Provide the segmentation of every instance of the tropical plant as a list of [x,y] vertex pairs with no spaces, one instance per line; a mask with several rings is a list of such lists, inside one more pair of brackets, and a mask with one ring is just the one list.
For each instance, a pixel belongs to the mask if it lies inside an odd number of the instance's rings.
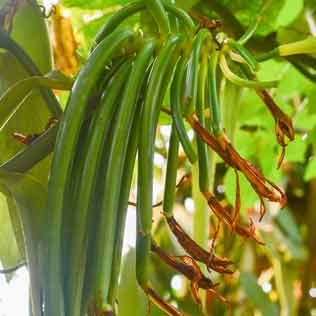
[[[100,1],[64,0],[49,9],[34,0],[1,1],[0,8],[0,146],[1,232],[0,257],[8,276],[25,261],[30,275],[30,313],[34,316],[162,315],[253,315],[256,311],[262,315],[312,315],[316,304],[314,299],[316,238],[314,229],[316,182],[315,150],[316,6],[312,1],[293,0],[213,1],[122,0]],[[128,206],[136,211],[136,248],[122,256]]]

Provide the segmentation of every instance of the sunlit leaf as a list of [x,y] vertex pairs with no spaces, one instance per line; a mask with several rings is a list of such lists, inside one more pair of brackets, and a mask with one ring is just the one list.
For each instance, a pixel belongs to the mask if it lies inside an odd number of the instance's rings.
[[[1,235],[0,242],[0,260],[4,268],[8,268],[14,266],[19,263],[23,260],[22,256],[18,248],[17,242],[15,236],[14,230],[12,225],[8,207],[6,197],[0,192],[0,237]],[[10,277],[10,275],[7,276]]]
[[107,0],[109,1],[97,0],[88,1],[82,0],[62,0],[61,2],[64,6],[69,7],[79,7],[85,9],[100,9],[116,5],[123,5],[129,2],[128,0]]
[[302,0],[287,0],[284,5],[278,16],[277,21],[278,26],[285,26],[291,24],[297,17],[301,12],[303,9],[304,5],[304,1]]
[[256,277],[251,273],[242,272],[240,276],[240,282],[248,298],[253,305],[260,310],[263,316],[278,316],[279,314],[278,308],[276,304],[272,303],[267,295],[263,292],[262,288],[258,285]]
[[313,157],[309,160],[304,173],[304,180],[307,182],[314,178],[316,178],[316,161],[315,157]]
[[[258,200],[258,198],[256,194],[250,185],[242,174],[240,174],[240,188],[242,199],[241,212],[242,210],[243,213],[246,208],[252,208],[254,205]],[[226,173],[224,179],[225,190],[225,194],[232,205],[234,205],[235,201],[236,193],[235,189],[236,185],[235,174],[233,170],[229,169]]]
[[42,276],[44,256],[43,255],[44,251],[43,236],[45,224],[45,219],[44,215],[47,199],[47,187],[39,182],[31,176],[23,174],[5,172],[1,171],[0,174],[1,191],[14,202],[21,222],[26,252],[26,257],[28,264],[31,281],[31,286],[33,303],[35,311],[41,309],[40,293],[42,286]]
[[303,138],[299,135],[297,135],[296,139],[287,146],[286,156],[286,160],[288,161],[295,162],[304,162],[305,160],[305,154],[307,146],[307,143],[305,139],[301,139]]

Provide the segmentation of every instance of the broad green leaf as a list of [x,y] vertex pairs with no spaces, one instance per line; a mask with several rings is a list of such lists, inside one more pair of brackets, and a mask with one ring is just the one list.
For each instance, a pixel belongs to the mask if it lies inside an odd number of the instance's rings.
[[100,0],[93,0],[89,1],[83,0],[61,0],[61,4],[67,7],[78,7],[84,9],[102,9],[113,6],[126,4],[130,1],[126,0],[106,0],[108,1]]
[[12,29],[10,34],[23,48],[31,57],[34,62],[42,73],[49,73],[52,69],[52,63],[50,41],[46,21],[43,17],[40,7],[37,4],[37,0],[32,0],[25,3],[29,3],[19,10],[14,17]]
[[[27,135],[40,133],[44,131],[51,115],[46,104],[42,99],[37,90],[29,95],[25,100],[19,109],[8,123],[6,127],[0,134],[0,163],[5,162],[25,146],[13,138],[12,134],[17,132],[22,133]],[[48,73],[51,69],[51,58],[50,56],[51,50],[48,38],[47,28],[39,7],[33,4],[29,4],[19,11],[14,20],[11,36],[29,53],[34,62],[43,73]],[[13,56],[7,52],[0,52],[0,95],[17,81],[28,77],[27,73]],[[46,159],[35,166],[31,171],[34,176],[42,181],[47,181],[50,160]],[[32,37],[32,41],[28,40]]]
[[260,11],[261,19],[258,29],[256,33],[262,36],[265,36],[272,32],[277,30],[277,19],[280,13],[280,11],[283,7],[285,3],[285,0],[278,1],[270,0],[265,0],[267,1],[262,1],[262,8]]
[[281,10],[277,19],[277,25],[280,26],[285,26],[291,24],[297,17],[300,14],[304,7],[304,1],[302,0],[287,0]]
[[310,114],[316,114],[316,87],[314,83],[306,88],[306,93],[308,100],[308,105],[307,103],[308,110]]
[[242,130],[238,130],[235,136],[235,147],[238,151],[239,154],[246,159],[250,159],[252,157],[256,154],[256,150],[255,148],[256,144],[255,141],[255,137],[256,133],[254,133]]
[[273,128],[274,121],[270,114],[257,95],[251,90],[245,88],[244,94],[242,95],[240,108],[239,121],[240,125],[254,128]]
[[283,79],[283,77],[286,76],[286,72],[287,72],[289,67],[288,63],[281,61],[277,61],[272,59],[264,62],[260,63],[260,68],[258,74],[258,78],[263,81],[266,80],[272,80],[270,79],[279,80]]
[[[57,79],[52,77],[51,78],[49,73],[48,76],[36,76],[28,77],[24,79],[17,82],[8,88],[8,90],[0,96],[0,131],[2,131],[5,125],[14,115],[19,109],[22,105],[24,100],[28,98],[30,94],[33,91],[38,88],[45,87],[61,90],[70,90],[72,86],[72,81],[64,78]],[[53,72],[54,77],[55,72]]]
[[[7,203],[6,197],[1,193],[0,194],[0,237],[1,235],[0,242],[0,260],[4,268],[8,268],[14,266],[19,263],[23,260],[22,256],[19,250],[15,236],[15,234],[11,220]],[[11,277],[8,274],[7,277]]]
[[301,40],[305,38],[310,35],[309,27],[307,22],[306,17],[303,10],[297,17],[291,24],[286,27],[282,27],[278,29],[277,37],[278,43],[282,44],[296,41]]
[[310,112],[306,105],[305,108],[298,113],[296,115],[294,118],[294,125],[296,128],[300,128],[308,132],[310,130],[311,130],[316,127],[316,113],[312,114]]
[[44,236],[43,236],[45,224],[44,213],[47,200],[47,187],[39,182],[31,176],[23,174],[5,172],[1,171],[0,174],[1,191],[14,202],[18,212],[22,226],[25,245],[27,262],[31,278],[32,301],[35,311],[40,311],[41,309],[41,278],[43,274],[44,248],[43,242]]
[[[260,16],[261,18],[259,26],[256,34],[261,36],[265,36],[277,29],[277,18],[286,0],[277,1],[269,0],[265,1],[261,0],[246,1],[236,0],[226,0],[217,2],[224,6],[231,12],[232,12],[244,27],[245,28],[251,23],[254,17]],[[212,4],[210,0],[210,8]]]
[[305,160],[305,153],[308,145],[306,139],[301,136],[302,135],[296,135],[296,137],[294,141],[290,143],[287,147],[285,159],[290,162],[304,162]]
[[177,6],[178,6],[184,9],[184,10],[188,10],[190,9],[200,1],[198,0],[176,0],[176,2]]
[[309,81],[298,71],[292,66],[289,64],[283,64],[284,66],[283,71],[283,75],[278,88],[277,92],[277,96],[281,97],[285,97],[290,101],[293,96],[296,96],[303,92],[305,92],[310,86],[311,85]]
[[[242,174],[240,174],[240,190],[242,199],[241,200],[241,212],[243,212],[248,208],[252,208],[254,205],[258,200],[258,198],[255,192],[248,182]],[[229,202],[230,202],[233,206],[235,202],[236,192],[235,187],[236,189],[236,179],[235,172],[231,169],[229,169],[226,173],[224,178],[225,194]]]
[[246,272],[242,272],[240,276],[240,282],[242,287],[251,303],[258,309],[259,309],[263,316],[278,316],[279,314],[277,305],[271,302],[267,295],[263,292],[262,288],[258,285],[256,277],[251,273]]
[[[33,1],[19,10],[14,19],[11,35],[26,51],[30,55],[34,62],[43,73],[51,71],[51,53],[46,24],[39,8]],[[12,118],[5,129],[0,133],[0,163],[7,161],[24,146],[15,140],[12,136],[13,132],[18,132],[28,134],[40,133],[44,130],[50,116],[47,106],[37,92],[33,92],[23,103],[21,107]],[[29,206],[27,201],[22,202],[20,199],[18,206],[14,190],[19,190],[22,195],[28,199],[33,199],[37,204],[41,199],[41,190],[33,189],[33,195],[29,193],[30,188],[26,185],[18,186],[17,183],[9,188],[7,183],[5,192],[7,200],[1,203],[3,211],[1,216],[5,216],[3,212],[10,212],[11,224],[10,231],[15,234],[16,239],[19,244],[20,252],[24,252],[20,222],[21,218],[21,213],[17,214],[22,209],[28,209]],[[28,77],[26,72],[15,58],[7,52],[1,50],[0,57],[0,94],[17,81]],[[30,172],[44,183],[48,180],[49,158],[33,167]],[[13,251],[17,247],[14,240],[7,235],[8,244]],[[29,226],[27,230],[30,236],[35,226],[32,226],[32,219],[27,221]],[[1,172],[1,181],[3,185],[6,180],[7,175]],[[23,221],[24,237],[31,241],[33,238],[26,237],[25,220]],[[2,229],[9,229],[4,217]],[[10,256],[7,258],[1,253],[3,262],[10,260]],[[37,216],[35,216],[33,225],[36,224]],[[3,240],[7,240],[2,235]],[[29,209],[34,210],[32,206]],[[36,247],[35,243],[32,247]],[[28,246],[30,250],[30,243]]]
[[284,229],[277,221],[271,223],[273,230],[273,234],[266,232],[262,229],[261,234],[266,245],[265,249],[269,255],[269,256],[277,258],[280,260],[296,262],[306,260],[307,256],[307,250],[305,246],[302,242],[298,242],[295,238],[291,238],[291,234],[288,229]]
[[[38,181],[36,178],[27,174],[14,173],[10,172],[0,171],[0,182],[9,192],[19,208],[20,215],[24,225],[25,224],[29,225],[29,232],[32,234],[33,238],[38,239],[42,232],[40,230],[41,224],[43,224],[43,213],[46,206],[47,192],[47,186]],[[25,215],[25,220],[23,219]]]
[[308,162],[304,172],[304,181],[308,182],[309,181],[314,178],[316,178],[316,161],[315,157],[311,157]]
[[276,221],[280,227],[288,236],[290,238],[294,241],[298,243],[303,243],[303,241],[300,233],[298,229],[298,225],[295,219],[290,211],[286,209],[284,209],[278,213],[277,218],[276,216]]

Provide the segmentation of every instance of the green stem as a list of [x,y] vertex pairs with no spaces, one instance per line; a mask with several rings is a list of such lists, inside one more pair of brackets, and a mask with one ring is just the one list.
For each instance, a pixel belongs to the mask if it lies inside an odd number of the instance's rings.
[[228,42],[228,46],[229,46],[239,54],[245,61],[254,72],[257,71],[259,66],[258,63],[255,58],[244,46],[239,43],[234,41],[235,40],[229,40]]
[[256,17],[252,20],[252,21],[243,35],[239,38],[238,43],[242,45],[245,45],[250,39],[253,36],[257,29],[259,24],[260,19]]
[[195,162],[197,158],[195,151],[187,134],[186,130],[182,116],[182,86],[184,81],[187,64],[187,57],[182,56],[178,62],[175,73],[173,81],[171,87],[170,96],[172,116],[179,139],[186,154],[191,163]]
[[[205,120],[204,113],[206,98],[206,90],[208,70],[208,58],[206,53],[203,53],[199,71],[198,88],[197,98],[196,103],[196,113],[199,120],[202,126],[205,127]],[[209,180],[208,173],[209,169],[208,154],[208,149],[205,143],[201,139],[197,139],[198,156],[199,174],[199,184],[201,192],[207,192],[209,189]]]
[[110,285],[109,287],[108,302],[113,306],[114,306],[117,295],[119,281],[119,277],[121,269],[122,251],[127,211],[128,207],[128,203],[133,176],[133,173],[135,164],[140,130],[139,125],[141,117],[141,105],[140,110],[135,116],[132,129],[131,130],[131,135],[129,141],[125,164],[123,173],[124,185],[122,185],[122,189],[120,195],[120,202],[118,210],[118,215],[116,227],[116,237],[114,247]]
[[170,33],[170,26],[168,16],[162,3],[160,0],[146,0],[146,5],[151,13],[156,22],[159,27],[159,32],[164,35],[166,35]]
[[168,154],[167,167],[165,185],[163,203],[163,211],[166,217],[171,217],[173,213],[174,202],[175,198],[176,186],[177,171],[178,165],[178,160],[179,140],[174,122],[171,129],[171,134],[169,144]]
[[205,29],[201,29],[198,33],[195,38],[193,43],[193,47],[189,62],[188,67],[186,82],[186,89],[185,96],[187,100],[187,108],[183,110],[185,110],[185,115],[190,115],[194,111],[197,99],[199,66],[203,46],[206,42],[211,36],[210,32]]
[[280,53],[278,48],[275,48],[270,51],[262,54],[258,56],[256,56],[256,60],[259,62],[265,61],[270,59],[275,58],[280,56]]
[[210,57],[209,78],[209,90],[208,88],[209,93],[210,103],[211,119],[211,123],[212,129],[214,136],[218,136],[222,133],[223,127],[222,128],[221,113],[220,104],[218,96],[217,77],[218,59],[219,53],[215,50]]
[[278,83],[278,81],[255,81],[244,79],[238,76],[230,70],[229,66],[228,66],[226,58],[224,54],[221,54],[220,59],[220,67],[223,73],[226,78],[234,83],[234,84],[250,88],[269,88],[276,87]]

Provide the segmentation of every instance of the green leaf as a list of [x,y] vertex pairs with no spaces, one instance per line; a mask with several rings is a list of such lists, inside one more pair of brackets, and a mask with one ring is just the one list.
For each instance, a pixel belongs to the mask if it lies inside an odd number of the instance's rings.
[[62,77],[58,78],[57,72],[53,72],[45,76],[36,76],[28,77],[24,79],[17,82],[8,89],[5,93],[0,96],[0,132],[2,131],[5,125],[14,115],[22,104],[25,99],[27,99],[30,94],[33,91],[38,88],[45,87],[56,89],[65,90],[70,90],[72,86],[73,82],[67,78]]
[[[245,28],[251,23],[254,17],[260,16],[261,18],[259,26],[256,35],[265,36],[277,30],[277,18],[286,0],[277,1],[269,0],[265,1],[259,0],[248,1],[234,0],[227,0],[225,1],[218,1],[221,5],[225,5],[228,10],[234,14],[244,27]],[[211,8],[211,1],[210,6]]]
[[315,157],[311,157],[313,158],[310,158],[305,169],[304,174],[304,181],[309,182],[311,179],[316,178],[316,161]]
[[[241,173],[240,175],[240,191],[242,199],[241,211],[243,212],[246,208],[252,208],[254,205],[258,200],[258,198],[255,192],[250,185],[246,179]],[[225,190],[225,194],[229,202],[234,206],[236,194],[235,188],[236,186],[236,179],[235,172],[231,169],[229,169],[226,173],[224,179]]]
[[290,143],[287,147],[285,159],[290,162],[304,162],[305,160],[305,153],[308,145],[306,139],[301,136],[302,135],[296,135],[296,137],[294,141]]
[[44,248],[44,236],[45,220],[44,215],[47,199],[47,187],[39,182],[31,176],[24,174],[12,173],[1,171],[0,176],[1,191],[8,197],[12,199],[17,209],[22,225],[27,261],[31,279],[31,284],[32,300],[34,311],[41,311],[41,294],[43,270]]
[[303,10],[297,17],[291,24],[286,27],[282,27],[278,29],[277,37],[278,41],[280,44],[292,42],[305,39],[306,37],[310,35],[309,27],[307,21],[306,17]]
[[240,276],[240,282],[246,294],[249,299],[254,305],[254,306],[260,310],[263,316],[278,316],[279,314],[277,305],[271,302],[267,295],[263,292],[262,288],[258,285],[256,277],[251,273],[246,272],[242,272]]
[[176,0],[176,2],[177,6],[178,6],[184,9],[184,10],[188,10],[190,9],[200,1],[198,0]]
[[304,7],[304,1],[302,0],[287,0],[281,10],[277,19],[277,25],[280,26],[286,26],[290,24],[296,19],[303,9]]
[[[8,268],[14,266],[19,263],[23,260],[23,256],[22,256],[16,241],[15,234],[11,220],[7,203],[6,196],[0,193],[0,237],[1,235],[0,242],[0,260],[4,268]],[[6,275],[8,279],[13,275]]]
[[[11,35],[18,43],[30,56],[34,62],[43,73],[48,73],[51,69],[51,48],[49,42],[46,23],[43,18],[40,9],[34,3],[30,3],[18,12],[14,19]],[[25,135],[42,133],[45,129],[51,115],[46,104],[43,100],[38,91],[34,91],[25,100],[19,109],[8,123],[6,127],[0,134],[0,164],[8,160],[25,146],[13,138],[12,134],[16,132],[25,134]],[[29,76],[16,59],[10,53],[1,51],[0,56],[0,95],[16,82]],[[51,160],[47,159],[37,164],[30,172],[41,181],[47,181],[50,161]]]
[[12,30],[10,34],[15,41],[19,43],[23,48],[31,57],[34,62],[42,73],[49,73],[52,69],[52,62],[50,41],[46,21],[43,17],[42,12],[36,0],[31,0],[24,3],[28,3],[14,15]]
[[303,242],[301,235],[298,229],[298,225],[295,219],[290,211],[286,209],[284,209],[278,213],[277,218],[276,216],[276,221],[287,236],[295,242],[298,243],[302,244]]
[[[50,115],[46,105],[37,91],[35,91],[28,96],[21,105],[19,109],[9,121],[3,130],[0,135],[0,162],[2,163],[6,161],[25,146],[12,137],[13,133],[18,132],[26,135],[40,133],[46,128]],[[18,81],[27,77],[26,73],[13,56],[6,53],[0,54],[0,94],[4,93],[11,86]],[[48,171],[47,168],[46,177]]]
[[108,1],[100,0],[93,0],[89,1],[83,0],[61,0],[61,4],[67,7],[78,7],[84,9],[102,9],[118,5],[123,5],[129,2],[128,0],[106,0]]
[[136,262],[136,253],[134,248],[131,248],[130,250],[124,258],[120,284],[119,288],[118,297],[118,307],[120,316],[141,316],[146,315],[147,305],[147,298],[138,285],[135,277],[136,273],[135,260]]
[[288,64],[283,64],[284,66],[282,70],[281,70],[283,74],[278,88],[277,95],[277,96],[281,98],[282,97],[288,99],[286,100],[290,100],[290,98],[299,94],[306,91],[311,84],[310,83],[303,75],[292,66]]
[[[1,226],[2,232],[1,237],[12,250],[12,254],[8,253],[7,256],[1,252],[1,259],[5,264],[12,263],[13,254],[15,253],[16,260],[21,259],[21,255],[17,255],[18,251],[17,248],[20,248],[20,253],[24,253],[24,242],[33,240],[38,214],[33,219],[26,222],[21,217],[26,216],[27,212],[36,211],[30,200],[36,204],[42,201],[41,190],[37,187],[28,186],[23,179],[23,186],[20,180],[26,176],[1,173],[0,177],[2,185],[1,191],[5,194],[7,201],[1,193]],[[46,23],[38,6],[32,0],[32,3],[25,5],[14,17],[11,35],[13,39],[17,41],[30,56],[34,62],[43,73],[48,73],[51,69],[51,49],[49,41]],[[5,162],[25,146],[14,139],[12,133],[17,132],[28,134],[41,133],[45,128],[49,119],[50,114],[45,103],[37,91],[31,94],[26,98],[21,107],[11,119],[6,127],[0,134],[0,163]],[[1,51],[0,56],[0,95],[17,81],[28,77],[28,75],[17,60],[12,55],[5,51]],[[38,178],[43,184],[47,183],[50,160],[46,159],[35,166],[30,172]],[[22,236],[21,219],[23,223],[23,232],[25,239]],[[36,247],[36,243],[34,246],[28,245],[28,248]],[[15,234],[16,241],[12,238],[13,234]],[[18,190],[20,195],[17,198]],[[11,224],[8,223],[10,218]]]
[[262,36],[265,36],[272,32],[277,30],[277,19],[280,13],[280,11],[283,7],[285,2],[285,0],[277,1],[272,0],[268,0],[266,1],[262,1],[262,9],[263,7],[261,14],[262,19],[260,22],[258,29],[256,33]]
[[275,234],[277,238],[275,247],[280,247],[280,245],[284,245],[287,250],[289,257],[298,260],[306,260],[307,256],[307,250],[305,246],[299,230],[298,228],[298,224],[292,214],[288,209],[283,209],[285,210],[280,211],[275,219],[276,223],[276,226],[274,230]]

